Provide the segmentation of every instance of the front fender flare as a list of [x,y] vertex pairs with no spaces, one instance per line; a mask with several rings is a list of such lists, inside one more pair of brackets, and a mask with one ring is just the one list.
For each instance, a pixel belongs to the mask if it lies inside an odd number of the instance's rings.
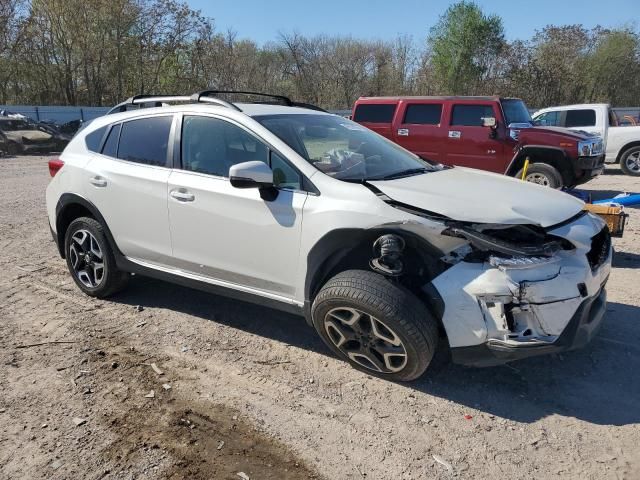
[[[518,148],[507,167],[503,175],[511,176],[513,177],[519,171],[522,166],[520,160],[522,157],[526,155],[528,151],[537,150],[543,150],[556,152],[562,155],[566,159],[567,157],[566,152],[562,148],[545,145],[526,145]],[[562,174],[562,170],[560,173]]]

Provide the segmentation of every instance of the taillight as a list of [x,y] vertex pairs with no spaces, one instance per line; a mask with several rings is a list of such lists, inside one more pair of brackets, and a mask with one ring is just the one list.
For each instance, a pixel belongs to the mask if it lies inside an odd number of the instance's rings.
[[54,177],[59,170],[63,167],[64,163],[63,161],[57,158],[53,158],[55,159],[50,159],[48,163],[49,172],[52,178],[53,177]]

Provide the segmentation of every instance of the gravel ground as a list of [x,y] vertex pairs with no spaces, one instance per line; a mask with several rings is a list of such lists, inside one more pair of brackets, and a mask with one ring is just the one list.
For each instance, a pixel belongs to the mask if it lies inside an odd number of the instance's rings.
[[[632,208],[625,237],[614,242],[617,251],[608,287],[609,299],[605,324],[592,345],[581,351],[526,360],[490,369],[470,369],[439,362],[418,382],[398,385],[368,376],[335,359],[301,318],[136,276],[126,291],[105,302],[83,296],[74,285],[51,240],[44,205],[44,190],[49,178],[45,157],[0,158],[0,478],[120,479],[131,478],[243,478],[238,471],[251,478],[403,479],[502,478],[639,479],[640,467],[640,211]],[[622,191],[640,192],[640,179],[626,177],[615,167],[586,186],[599,199]]]

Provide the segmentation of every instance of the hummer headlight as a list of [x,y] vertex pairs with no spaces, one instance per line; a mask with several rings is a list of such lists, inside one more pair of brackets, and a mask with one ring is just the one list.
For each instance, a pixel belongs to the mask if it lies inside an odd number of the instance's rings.
[[578,142],[578,149],[579,155],[584,156],[593,156],[600,155],[603,151],[603,141],[599,138],[594,139],[585,140]]

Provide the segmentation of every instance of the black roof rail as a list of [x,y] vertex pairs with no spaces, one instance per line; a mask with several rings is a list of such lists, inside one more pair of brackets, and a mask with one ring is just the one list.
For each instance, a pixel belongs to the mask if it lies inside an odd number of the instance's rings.
[[[286,96],[269,94],[260,92],[227,90],[204,90],[206,91],[197,92],[189,96],[183,95],[165,95],[143,94],[133,96],[121,103],[108,110],[107,115],[126,111],[129,106],[150,103],[154,103],[154,106],[162,106],[163,103],[174,102],[209,103],[234,109],[238,111],[242,111],[238,106],[233,103],[215,97],[221,94],[235,94],[259,96],[270,98],[282,103],[286,106],[306,108],[318,111],[326,112],[326,110],[311,104],[300,102],[295,102]],[[262,103],[260,102],[248,102],[251,103]]]
[[158,107],[163,103],[174,101],[182,101],[186,102],[190,101],[190,97],[183,95],[165,95],[143,94],[139,94],[131,97],[110,109],[107,113],[107,115],[114,113],[118,113],[126,111],[128,106],[135,105],[139,105],[145,103],[156,103]]
[[271,98],[283,103],[286,106],[294,106],[294,102],[286,96],[280,95],[269,94],[260,92],[246,91],[226,90],[204,90],[206,91],[199,92],[192,95],[192,99],[196,101],[200,101],[200,97],[207,96],[216,96],[222,94],[233,94],[250,95],[266,97]]
[[292,106],[318,111],[326,113],[331,113],[326,110],[318,106],[311,104],[303,102],[294,102],[296,101],[292,102]]

